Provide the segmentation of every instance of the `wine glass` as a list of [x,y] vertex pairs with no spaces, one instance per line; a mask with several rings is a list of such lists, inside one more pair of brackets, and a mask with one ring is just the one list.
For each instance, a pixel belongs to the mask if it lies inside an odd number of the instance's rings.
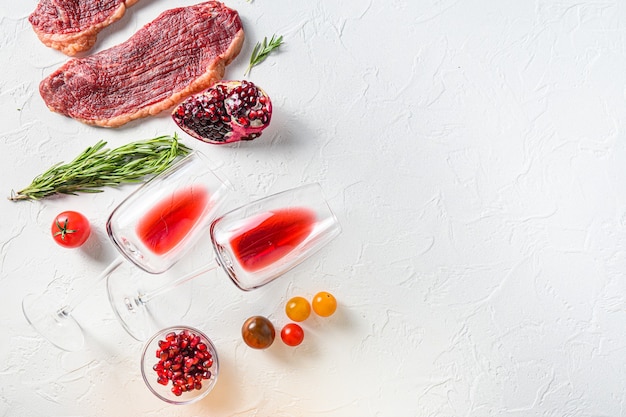
[[196,151],[183,158],[175,167],[150,181],[134,193],[127,197],[111,214],[106,225],[107,234],[123,256],[137,266],[152,274],[160,274],[172,267],[204,234],[217,211],[227,199],[226,195],[233,189],[228,181],[218,177],[212,167],[212,163],[202,154]]
[[340,234],[341,230],[338,220],[326,201],[319,184],[312,183],[284,191],[247,204],[222,215],[212,222],[209,235],[214,253],[214,259],[209,263],[160,287],[150,290],[144,290],[146,283],[139,280],[130,280],[119,274],[110,275],[107,280],[109,299],[118,318],[129,334],[138,340],[145,340],[159,326],[161,309],[151,309],[151,301],[169,292],[180,285],[212,270],[220,267],[240,290],[248,291],[267,284],[299,264]]
[[[145,183],[131,194],[112,212],[107,221],[106,228],[110,239],[121,254],[109,264],[96,279],[96,283],[104,279],[127,259],[134,265],[152,274],[161,274],[169,269],[180,260],[189,248],[208,231],[209,225],[233,188],[229,182],[218,177],[214,171],[215,165],[200,152],[193,151],[166,170]],[[84,344],[83,331],[71,313],[88,295],[82,292],[69,302],[64,302],[49,291],[38,294],[28,294],[22,302],[23,312],[28,322],[46,339],[59,348],[69,351],[79,350]]]

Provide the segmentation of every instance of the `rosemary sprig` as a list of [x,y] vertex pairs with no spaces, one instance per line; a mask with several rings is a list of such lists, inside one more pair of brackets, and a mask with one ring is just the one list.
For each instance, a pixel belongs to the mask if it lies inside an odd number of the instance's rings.
[[272,35],[269,44],[266,36],[262,42],[258,42],[253,49],[248,67],[244,73],[244,76],[248,74],[253,67],[259,64],[264,61],[271,52],[279,47],[283,42],[283,36]]
[[107,186],[111,187],[126,183],[134,183],[141,182],[146,176],[158,174],[164,170],[179,157],[189,153],[191,149],[179,142],[178,135],[172,136],[166,135],[147,140],[133,142],[111,150],[104,148],[107,142],[99,141],[93,146],[87,148],[72,161],[68,163],[57,163],[40,175],[34,178],[31,184],[17,193],[12,191],[9,200],[15,201],[26,200],[36,200],[57,194],[95,193],[103,191],[102,188]]

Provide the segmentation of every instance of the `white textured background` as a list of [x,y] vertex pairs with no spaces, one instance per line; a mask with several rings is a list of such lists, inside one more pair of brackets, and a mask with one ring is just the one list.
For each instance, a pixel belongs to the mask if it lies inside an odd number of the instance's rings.
[[[626,416],[626,192],[626,3],[616,0],[547,1],[490,0],[375,0],[369,1],[229,0],[226,4],[240,11],[248,37],[240,57],[227,70],[226,78],[241,78],[254,43],[273,33],[284,34],[286,44],[252,72],[250,78],[270,93],[276,108],[272,125],[260,139],[240,146],[216,147],[185,138],[186,143],[222,162],[242,202],[309,181],[320,181],[344,228],[344,233],[320,254],[273,284],[251,293],[241,293],[221,274],[202,276],[193,283],[194,301],[185,323],[201,327],[215,340],[223,367],[217,387],[202,403],[181,407],[168,406],[150,395],[139,375],[140,344],[124,333],[108,307],[103,286],[92,283],[98,272],[115,256],[103,229],[108,214],[134,187],[111,188],[102,194],[17,203],[1,199],[0,248],[0,416],[295,416],[438,416]],[[0,192],[7,196],[53,163],[68,159],[101,138],[112,146],[177,131],[168,116],[146,119],[115,130],[91,128],[47,111],[37,91],[38,82],[67,59],[38,42],[27,20],[36,0],[0,4]],[[62,353],[38,338],[21,315],[21,297],[50,285],[75,290],[91,286],[93,291],[75,315],[89,333],[86,349],[77,353]],[[320,290],[335,292],[341,307],[333,318],[305,321],[306,341],[294,350],[277,341],[268,351],[252,351],[239,338],[240,325],[251,314],[267,314],[279,328],[286,321],[281,308],[291,295],[311,295]],[[53,244],[48,230],[52,217],[64,209],[79,209],[91,218],[96,232],[85,248],[71,252]],[[194,1],[141,0],[120,22],[101,33],[95,51],[120,43],[166,8]]]

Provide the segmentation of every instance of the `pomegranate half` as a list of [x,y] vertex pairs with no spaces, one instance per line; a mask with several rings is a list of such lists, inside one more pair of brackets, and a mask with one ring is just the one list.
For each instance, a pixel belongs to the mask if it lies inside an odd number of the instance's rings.
[[172,117],[176,124],[185,132],[191,136],[204,142],[215,144],[223,144],[256,139],[270,123],[272,112],[272,105],[269,96],[260,88],[250,81],[243,80],[241,81],[220,81],[205,91],[189,97],[173,110]]

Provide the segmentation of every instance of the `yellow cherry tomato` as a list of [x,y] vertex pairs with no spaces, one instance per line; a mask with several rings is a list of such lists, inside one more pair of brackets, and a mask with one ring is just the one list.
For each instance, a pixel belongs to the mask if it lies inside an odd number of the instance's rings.
[[327,292],[323,291],[318,293],[313,297],[312,304],[313,311],[318,315],[323,317],[327,317],[332,315],[336,310],[337,306],[337,302],[335,297],[331,294]]
[[285,311],[287,315],[290,319],[294,321],[299,322],[306,320],[309,316],[311,312],[311,307],[307,299],[297,296],[290,299],[287,303],[285,307]]

